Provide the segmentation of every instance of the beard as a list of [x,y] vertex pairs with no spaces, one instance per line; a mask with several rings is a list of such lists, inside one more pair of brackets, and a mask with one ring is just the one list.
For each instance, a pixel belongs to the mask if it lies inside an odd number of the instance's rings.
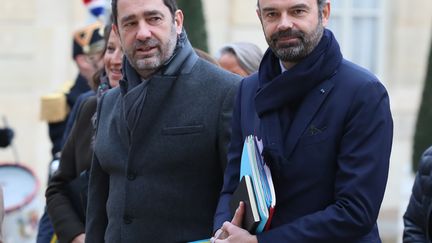
[[[125,52],[126,57],[133,68],[137,70],[138,73],[147,75],[153,73],[158,69],[173,55],[174,51],[177,41],[177,36],[175,26],[173,26],[169,36],[167,42],[163,43],[157,39],[152,37],[143,41],[141,40],[135,40],[132,48]],[[156,49],[151,52],[152,53],[144,54],[137,53],[138,50],[142,50],[146,51],[152,49]]]
[[[302,31],[298,30],[290,29],[279,31],[271,35],[270,37],[266,36],[267,43],[274,53],[281,61],[286,62],[291,62],[296,63],[300,61],[310,54],[320,41],[324,31],[324,27],[322,25],[320,20],[315,29],[310,33],[306,33]],[[278,43],[280,38],[295,38],[298,40],[294,43],[282,43],[280,44]]]

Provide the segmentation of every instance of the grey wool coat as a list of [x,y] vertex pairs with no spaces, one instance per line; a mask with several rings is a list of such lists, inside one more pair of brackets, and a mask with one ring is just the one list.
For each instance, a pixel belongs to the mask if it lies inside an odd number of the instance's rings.
[[234,98],[241,78],[222,70],[198,57],[183,32],[177,46],[174,56],[162,69],[149,80],[141,82],[137,73],[125,59],[123,64],[125,77],[119,88],[112,89],[102,97],[98,110],[99,119],[95,140],[95,152],[91,170],[89,189],[89,199],[87,211],[86,242],[96,243],[101,242],[115,243],[124,242],[130,243],[139,242],[164,243],[185,242],[209,238],[212,232],[213,218],[223,180],[223,173],[226,163],[227,146],[230,138],[230,125]]

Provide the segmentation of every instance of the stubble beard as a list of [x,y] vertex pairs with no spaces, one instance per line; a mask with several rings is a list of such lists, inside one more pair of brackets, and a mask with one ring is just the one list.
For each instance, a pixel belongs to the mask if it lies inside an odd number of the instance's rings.
[[[151,38],[144,41],[136,40],[133,46],[134,47],[125,53],[126,57],[131,65],[143,78],[147,78],[154,73],[173,55],[177,40],[175,27],[173,26],[169,38],[165,44],[162,43],[155,38]],[[137,48],[148,48],[150,47],[157,48],[157,50],[154,54],[147,56],[143,56],[137,57],[136,52]]]
[[[266,40],[273,52],[281,61],[286,62],[297,63],[303,59],[311,53],[320,41],[324,31],[324,27],[322,25],[322,21],[321,18],[315,29],[310,33],[306,33],[302,31],[298,30],[290,29],[274,33],[270,37],[266,36]],[[278,39],[282,37],[296,37],[299,41],[298,43],[289,45],[285,44],[278,45]]]

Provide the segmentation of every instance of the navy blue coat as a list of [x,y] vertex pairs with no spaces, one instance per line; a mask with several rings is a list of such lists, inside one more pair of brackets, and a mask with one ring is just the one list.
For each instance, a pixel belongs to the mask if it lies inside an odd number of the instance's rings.
[[[257,235],[258,242],[369,242],[381,242],[376,223],[387,181],[393,131],[393,124],[389,104],[389,97],[383,85],[372,74],[352,63],[343,60],[335,75],[321,83],[307,94],[299,106],[288,134],[288,140],[284,148],[289,156],[287,161],[281,167],[280,175],[276,187],[276,207],[270,230]],[[257,134],[258,120],[253,101],[258,85],[258,75],[255,74],[243,80],[238,94],[233,116],[232,137],[228,155],[228,164],[225,173],[224,184],[215,218],[215,229],[219,228],[223,222],[231,219],[228,205],[232,194],[239,182],[239,170],[242,148],[245,137],[251,134]]]

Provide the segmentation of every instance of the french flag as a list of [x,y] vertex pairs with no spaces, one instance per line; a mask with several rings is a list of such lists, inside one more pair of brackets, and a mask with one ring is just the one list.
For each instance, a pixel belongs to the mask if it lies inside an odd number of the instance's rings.
[[84,3],[86,7],[87,7],[91,14],[97,18],[103,15],[105,10],[106,0],[83,0]]

